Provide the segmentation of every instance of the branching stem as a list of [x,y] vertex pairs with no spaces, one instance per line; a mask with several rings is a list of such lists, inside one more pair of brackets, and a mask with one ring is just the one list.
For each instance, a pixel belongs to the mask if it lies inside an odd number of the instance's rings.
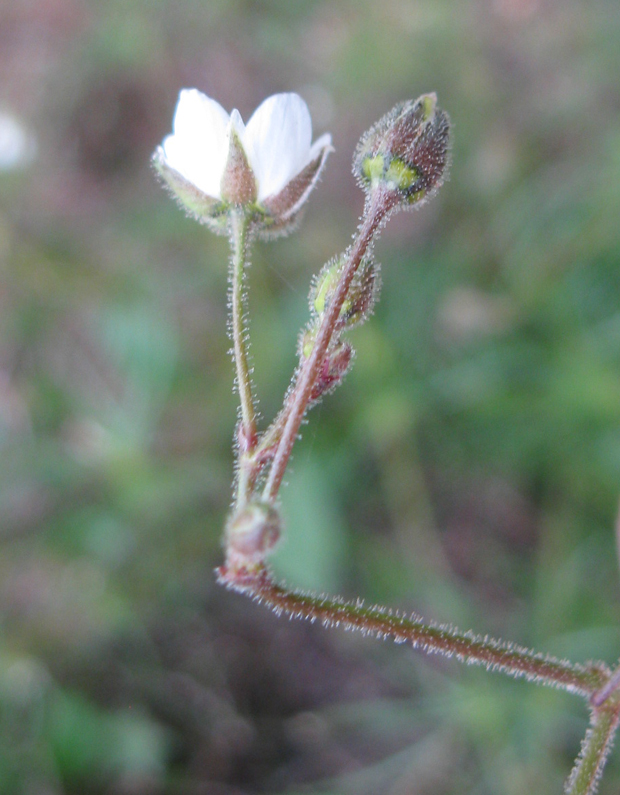
[[275,502],[301,424],[308,407],[312,391],[334,332],[348,289],[362,260],[372,243],[375,234],[394,204],[393,194],[376,189],[366,211],[358,235],[350,249],[333,297],[322,319],[311,354],[304,363],[299,373],[293,390],[285,406],[286,417],[283,428],[263,492],[263,499],[269,502]]
[[591,697],[591,704],[595,707],[600,707],[617,691],[620,686],[620,668],[616,668],[604,686]]

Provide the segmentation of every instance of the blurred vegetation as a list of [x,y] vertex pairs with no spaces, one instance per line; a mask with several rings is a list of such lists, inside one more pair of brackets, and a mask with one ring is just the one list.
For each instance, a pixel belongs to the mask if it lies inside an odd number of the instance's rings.
[[[168,131],[179,88],[194,85],[246,117],[267,94],[295,89],[309,102],[317,134],[331,130],[336,149],[299,232],[283,241],[257,246],[251,275],[253,357],[263,416],[272,418],[288,382],[311,274],[349,242],[363,203],[350,172],[350,156],[361,133],[396,102],[434,89],[455,123],[451,179],[430,206],[392,220],[376,250],[383,267],[383,295],[374,319],[353,334],[357,363],[344,385],[311,414],[282,498],[289,532],[275,563],[290,584],[379,602],[580,661],[600,657],[612,664],[620,653],[620,586],[614,535],[620,480],[620,10],[617,0],[381,0],[177,0],[5,0],[0,6],[0,145],[9,123],[21,125],[22,155],[0,172],[0,793],[236,794],[260,792],[406,795],[559,793],[585,731],[587,712],[580,700],[374,641],[284,621],[212,584],[232,475],[231,439],[236,413],[226,327],[226,243],[184,217],[157,184],[149,167],[150,152]],[[600,792],[618,792],[620,765],[613,756]]]

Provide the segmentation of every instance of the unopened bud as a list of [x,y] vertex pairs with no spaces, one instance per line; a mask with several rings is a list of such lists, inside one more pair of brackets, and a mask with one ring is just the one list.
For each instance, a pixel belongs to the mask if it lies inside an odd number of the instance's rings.
[[389,191],[395,191],[399,196],[401,205],[416,204],[431,196],[442,183],[449,160],[449,119],[446,113],[438,108],[436,94],[428,94],[420,97],[415,101],[400,103],[374,125],[361,139],[354,157],[353,170],[363,189],[371,191],[381,187]]
[[263,502],[253,502],[244,506],[232,516],[227,525],[225,535],[227,562],[228,568],[253,570],[261,566],[267,556],[277,544],[281,534],[281,520],[278,512],[273,505]]
[[310,309],[319,316],[323,315],[336,291],[343,267],[343,257],[329,261],[322,269],[316,278],[310,293]]
[[366,264],[362,263],[355,276],[350,287],[341,312],[342,324],[348,328],[363,322],[371,314],[377,299],[380,286],[379,265],[369,260]]
[[[337,338],[329,347],[323,359],[314,385],[310,397],[311,402],[316,401],[325,394],[333,390],[343,379],[350,365],[353,354],[353,349],[349,343]],[[302,361],[311,355],[316,339],[316,329],[309,329],[300,337],[299,351]]]
[[299,338],[298,351],[300,359],[304,360],[309,358],[313,350],[316,339],[317,330],[314,326],[302,332]]
[[351,345],[344,341],[340,340],[333,345],[328,351],[325,356],[315,384],[311,393],[310,400],[315,401],[332,390],[341,383],[350,365],[353,353]]
[[[380,283],[378,265],[368,256],[362,262],[352,280],[343,303],[337,324],[337,328],[351,327],[364,321],[372,311],[377,297]],[[310,295],[310,309],[320,318],[327,310],[337,289],[345,260],[343,256],[329,263],[321,270]]]

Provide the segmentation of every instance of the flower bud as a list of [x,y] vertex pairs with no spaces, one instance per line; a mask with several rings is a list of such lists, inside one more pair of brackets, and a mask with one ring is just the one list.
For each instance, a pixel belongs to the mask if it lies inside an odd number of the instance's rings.
[[317,328],[312,327],[302,332],[299,338],[298,351],[300,359],[304,360],[309,358],[313,350],[316,339]]
[[436,94],[426,94],[413,101],[408,101],[397,105],[371,128],[362,138],[354,156],[353,171],[363,189],[370,192],[380,188],[398,193],[400,206],[417,204],[434,194],[443,181],[449,159],[449,119],[446,113],[438,108]]
[[[314,402],[327,393],[333,390],[343,379],[350,365],[353,354],[353,350],[350,344],[340,339],[332,342],[325,355],[310,396],[310,401]],[[312,327],[301,335],[299,346],[299,352],[301,360],[309,358],[314,347],[316,336],[316,330]]]
[[243,507],[232,516],[227,525],[225,533],[225,540],[228,568],[238,570],[255,570],[262,565],[266,557],[276,545],[281,535],[281,522],[279,514],[274,506],[265,502],[251,502]]
[[315,401],[325,394],[331,391],[341,383],[350,365],[353,353],[352,345],[339,339],[328,351],[324,359],[317,379],[311,393],[310,400]]
[[[362,262],[353,278],[342,306],[336,328],[349,328],[364,321],[372,311],[377,298],[380,285],[379,266],[368,255]],[[328,308],[337,288],[345,260],[344,256],[328,262],[319,274],[310,295],[310,309],[320,317]]]
[[343,267],[343,257],[339,257],[334,260],[330,260],[321,270],[315,280],[310,293],[310,310],[320,317],[324,314],[337,288],[339,280]]

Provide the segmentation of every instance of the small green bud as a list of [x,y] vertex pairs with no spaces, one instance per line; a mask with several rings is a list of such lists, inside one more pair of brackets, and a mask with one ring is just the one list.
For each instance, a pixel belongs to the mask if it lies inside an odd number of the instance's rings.
[[317,278],[311,293],[311,308],[319,317],[323,314],[327,308],[337,288],[343,264],[343,258],[341,257],[327,263],[320,272]]
[[[351,327],[364,321],[372,311],[376,300],[379,286],[378,267],[368,254],[360,265],[350,285],[342,306],[337,326],[338,328]],[[345,254],[327,263],[319,274],[310,294],[310,309],[320,318],[328,308],[338,286],[345,260]]]
[[449,162],[449,119],[446,113],[438,108],[436,94],[421,95],[418,100],[400,103],[373,126],[361,139],[354,158],[353,171],[364,190],[371,192],[379,188],[397,193],[400,205],[416,204],[431,196],[442,183]]
[[311,394],[310,401],[314,402],[320,399],[322,396],[331,391],[341,383],[350,365],[353,354],[353,350],[349,343],[339,339],[330,346],[325,356]]
[[317,330],[314,326],[301,333],[298,346],[298,351],[300,359],[304,360],[309,358],[313,350],[316,339]]

